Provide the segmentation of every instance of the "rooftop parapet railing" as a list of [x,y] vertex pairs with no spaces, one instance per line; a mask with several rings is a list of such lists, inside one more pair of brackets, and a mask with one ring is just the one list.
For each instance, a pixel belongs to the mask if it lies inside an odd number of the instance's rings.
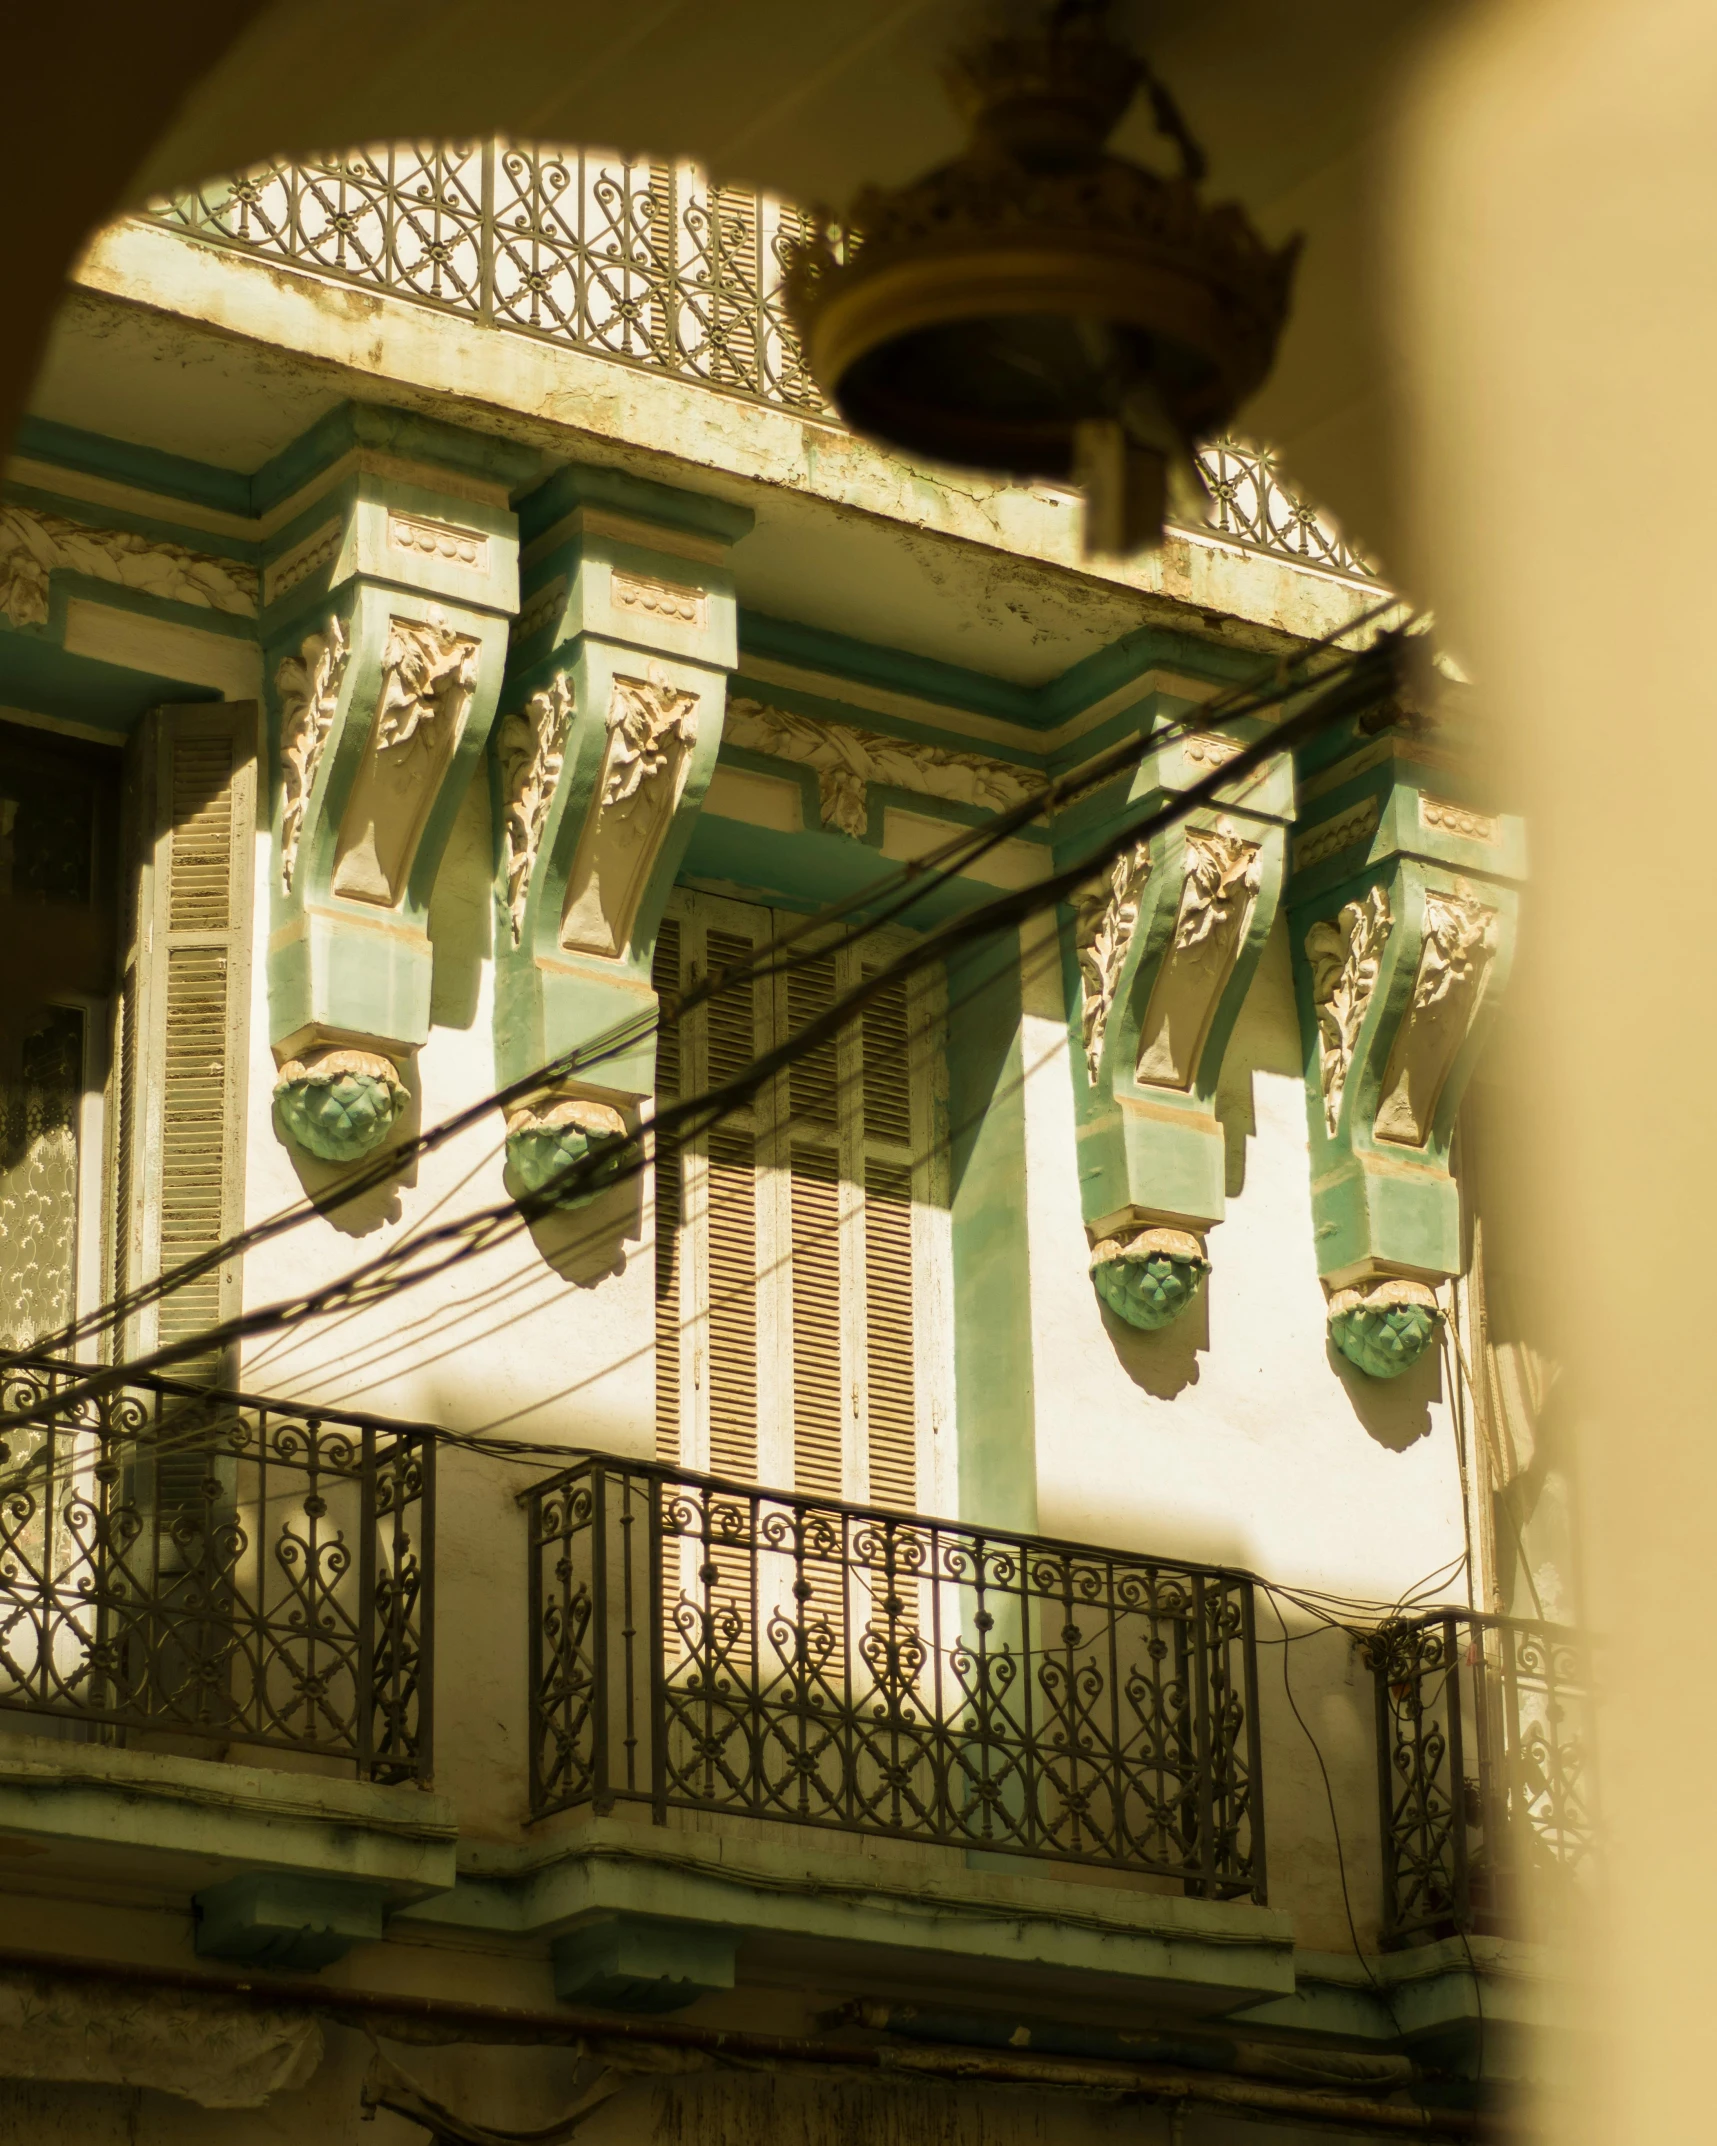
[[[609,151],[536,148],[500,141],[386,145],[300,162],[278,160],[148,205],[147,219],[213,243],[457,314],[483,326],[519,332],[833,423],[785,314],[783,283],[788,250],[812,225],[807,212],[748,188],[713,185],[691,164],[627,160]],[[1225,439],[1199,457],[1211,501],[1208,533],[1300,565],[1361,579],[1373,574],[1316,508],[1278,483],[1270,452]]]
[[1368,1642],[1375,1683],[1384,1868],[1384,1943],[1397,1946],[1425,1943],[1455,1934],[1519,1935],[1540,1922],[1592,1868],[1596,1836],[1588,1643],[1569,1627],[1453,1612],[1385,1625]]
[[387,1782],[428,1778],[434,1442],[422,1431],[139,1375],[102,1397],[62,1403],[58,1397],[86,1381],[89,1368],[26,1358],[0,1366],[0,1714],[285,1749],[350,1762],[358,1776]]
[[530,1517],[532,1814],[641,1804],[663,1823],[671,1810],[716,1812],[969,1850],[996,1851],[1163,1876],[1206,1898],[1265,1897],[1252,1583],[1231,1573],[814,1498],[594,1455],[525,1494]]

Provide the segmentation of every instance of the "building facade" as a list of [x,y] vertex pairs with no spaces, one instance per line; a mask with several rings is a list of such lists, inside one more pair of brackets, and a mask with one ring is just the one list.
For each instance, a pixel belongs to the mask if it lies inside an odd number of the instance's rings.
[[[252,173],[111,229],[82,262],[0,501],[0,894],[18,958],[0,1073],[6,1507],[0,1521],[0,1971],[19,2026],[0,2102],[42,2139],[344,2137],[379,2097],[388,2136],[487,2137],[584,2117],[590,2140],[795,2136],[1227,2138],[1258,2117],[1308,2138],[1474,2133],[1476,2108],[1533,2075],[1559,2015],[1554,1933],[1523,1922],[1525,1865],[1580,1876],[1591,1827],[1568,1517],[1547,1373],[1513,1307],[1506,1216],[1486,1208],[1482,1048],[1505,1009],[1526,841],[1463,747],[1459,686],[1432,668],[1290,752],[1222,774],[1390,614],[1390,595],[1248,450],[1212,448],[1213,521],[1137,563],[1083,560],[1067,496],[939,479],[845,434],[803,375],[776,290],[795,212],[670,169],[493,144]],[[1099,853],[1103,868],[1036,908],[1030,891]],[[1005,930],[961,930],[999,897],[1018,897]],[[1121,836],[1203,784],[1184,818]]]

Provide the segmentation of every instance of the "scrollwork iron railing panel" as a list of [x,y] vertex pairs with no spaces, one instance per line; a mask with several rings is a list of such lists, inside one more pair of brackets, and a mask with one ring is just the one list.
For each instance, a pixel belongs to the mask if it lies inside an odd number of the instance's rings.
[[420,1430],[139,1376],[107,1395],[61,1406],[56,1397],[87,1378],[87,1367],[18,1358],[0,1367],[0,1710],[298,1750],[349,1761],[360,1776],[386,1781],[428,1778],[434,1443]]
[[1549,1906],[1590,1866],[1596,1826],[1592,1781],[1589,1665],[1585,1642],[1570,1628],[1463,1613],[1447,1613],[1386,1626],[1369,1643],[1377,1703],[1386,1943],[1405,1945],[1462,1932],[1508,1933],[1522,1928],[1531,1910]]
[[[629,160],[612,152],[535,147],[500,139],[484,142],[387,144],[299,162],[280,159],[149,204],[143,218],[204,240],[585,351],[833,422],[785,313],[783,291],[788,250],[813,226],[808,212],[752,189],[711,184],[693,164]],[[1356,579],[1375,575],[1316,508],[1280,483],[1271,452],[1226,439],[1202,451],[1198,463],[1211,497],[1209,528],[1239,546]]]
[[1155,1873],[1212,1897],[1264,1896],[1251,1583],[1235,1575],[725,1482],[655,1466],[593,1457],[530,1493],[533,1812],[628,1802],[749,1817]]

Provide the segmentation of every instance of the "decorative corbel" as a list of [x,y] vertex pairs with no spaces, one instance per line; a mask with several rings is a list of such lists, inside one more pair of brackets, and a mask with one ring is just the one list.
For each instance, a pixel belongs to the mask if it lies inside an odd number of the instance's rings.
[[283,513],[263,567],[263,636],[278,770],[269,979],[272,1040],[279,1069],[273,1116],[282,1139],[325,1162],[346,1163],[382,1145],[407,1105],[409,1059],[428,1038],[432,955],[426,927],[430,892],[459,804],[489,735],[505,660],[507,623],[517,604],[517,539],[503,472],[485,480],[469,467],[483,450],[446,428],[413,425],[409,445],[441,447],[461,464],[401,460],[398,440],[368,440],[369,425],[355,421],[352,433],[317,441],[330,465],[304,480]]
[[[1282,883],[1291,787],[1286,769],[1260,770],[1228,801],[1122,854],[1079,904],[1072,929],[1077,971],[1079,1136],[1082,1199],[1096,1292],[1118,1317],[1147,1331],[1166,1326],[1195,1298],[1210,1268],[1207,1235],[1224,1215],[1225,1143],[1214,1107],[1224,1050],[1273,921]],[[1238,752],[1255,725],[1194,734],[1164,746],[1143,765],[1122,808],[1109,803],[1105,818],[1131,817],[1191,786]],[[1062,839],[1087,845],[1101,823]]]
[[1314,1223],[1332,1344],[1344,1358],[1372,1377],[1396,1377],[1422,1356],[1441,1326],[1436,1286],[1461,1271],[1460,1202],[1448,1160],[1454,1125],[1466,1081],[1506,982],[1513,949],[1524,847],[1521,822],[1446,796],[1463,778],[1430,726],[1417,718],[1369,738],[1357,729],[1306,775],[1288,898],[1291,943],[1306,1058]]
[[[498,1078],[506,1085],[655,1006],[650,970],[655,934],[718,755],[728,678],[736,659],[735,606],[725,550],[750,519],[725,505],[599,472],[564,470],[520,510],[527,536],[525,593],[491,763],[498,835],[495,1037]],[[632,1122],[654,1086],[654,1040],[647,1033],[616,1049],[585,1075],[548,1086],[508,1120],[509,1173],[516,1189],[544,1191],[568,1165]]]

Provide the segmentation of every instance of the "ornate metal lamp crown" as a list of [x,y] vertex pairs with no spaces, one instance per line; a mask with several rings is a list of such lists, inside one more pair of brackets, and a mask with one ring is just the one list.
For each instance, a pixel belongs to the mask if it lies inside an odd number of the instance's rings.
[[[952,97],[972,126],[963,155],[899,189],[861,191],[844,223],[832,219],[794,255],[787,278],[788,306],[819,385],[854,428],[890,445],[965,469],[1080,484],[1085,493],[1087,550],[1126,552],[1160,541],[1172,472],[1191,476],[1194,443],[1221,432],[1268,374],[1287,309],[1298,240],[1272,252],[1236,203],[1205,206],[1198,193],[1205,161],[1176,107],[1146,63],[1081,16],[1034,36],[995,38],[957,56],[947,74]],[[1168,177],[1105,152],[1103,143],[1144,84],[1158,128],[1179,151],[1179,171]]]

